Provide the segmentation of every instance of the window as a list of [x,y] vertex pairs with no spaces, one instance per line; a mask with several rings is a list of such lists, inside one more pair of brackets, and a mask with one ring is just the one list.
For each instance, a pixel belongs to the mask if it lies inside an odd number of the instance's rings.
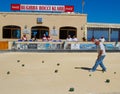
[[72,38],[74,35],[77,36],[77,29],[73,27],[61,27],[60,29],[59,36],[60,34],[59,38],[62,39],[66,39],[68,35],[71,35]]
[[3,38],[9,38],[12,39],[10,38],[15,39],[19,39],[21,36],[21,30],[19,26],[15,26],[11,25],[9,26],[4,26],[3,29]]
[[118,29],[112,29],[111,34],[111,41],[119,41],[120,37],[120,30]]
[[31,37],[32,39],[35,35],[37,39],[42,39],[44,33],[45,34],[46,34],[47,37],[49,34],[49,28],[44,26],[34,26],[33,28],[32,26],[31,33]]
[[87,31],[87,40],[90,41],[91,41],[92,37],[95,37],[93,38],[98,39],[102,37],[103,36],[107,42],[109,40],[109,36],[108,33],[109,35],[108,31],[110,31],[108,29],[100,28],[88,28]]

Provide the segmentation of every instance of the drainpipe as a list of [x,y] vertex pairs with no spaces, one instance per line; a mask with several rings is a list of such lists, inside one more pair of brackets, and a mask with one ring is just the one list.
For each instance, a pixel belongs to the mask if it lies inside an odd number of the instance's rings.
[[112,30],[113,29],[109,28],[108,35],[108,40],[110,43],[111,39],[111,34]]

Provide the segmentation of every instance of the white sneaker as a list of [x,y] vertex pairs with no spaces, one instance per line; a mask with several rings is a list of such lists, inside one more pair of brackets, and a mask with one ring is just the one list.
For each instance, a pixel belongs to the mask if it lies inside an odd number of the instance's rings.
[[94,72],[94,70],[90,69],[89,72]]

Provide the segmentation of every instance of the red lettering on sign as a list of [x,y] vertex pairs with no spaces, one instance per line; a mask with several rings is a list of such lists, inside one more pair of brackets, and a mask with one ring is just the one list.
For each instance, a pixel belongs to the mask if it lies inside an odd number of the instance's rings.
[[52,6],[52,11],[56,11],[56,7],[54,6]]
[[26,6],[26,10],[37,10],[37,6]]

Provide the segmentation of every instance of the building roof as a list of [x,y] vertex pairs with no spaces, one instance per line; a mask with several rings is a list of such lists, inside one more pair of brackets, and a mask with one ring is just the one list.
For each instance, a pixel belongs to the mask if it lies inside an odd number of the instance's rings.
[[52,13],[48,12],[0,12],[0,14],[4,14],[2,15],[7,14],[15,14],[28,15],[61,15],[74,16],[86,16],[88,14],[83,14],[71,12],[59,13],[57,13],[53,12],[55,13],[50,12]]
[[116,24],[106,23],[87,23],[87,27],[90,28],[119,28],[120,30],[120,24]]

